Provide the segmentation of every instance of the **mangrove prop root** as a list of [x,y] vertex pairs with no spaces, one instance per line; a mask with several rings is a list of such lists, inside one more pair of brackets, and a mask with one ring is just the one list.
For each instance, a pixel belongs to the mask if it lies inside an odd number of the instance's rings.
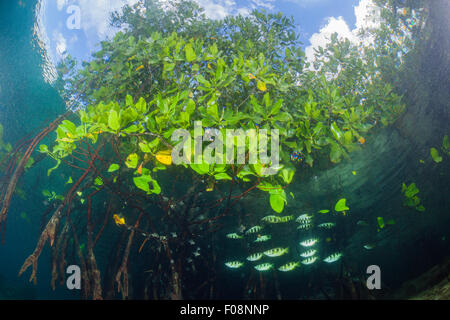
[[[98,154],[98,150],[97,150],[89,165],[89,167],[73,186],[70,190],[65,198],[64,202],[58,207],[49,221],[46,226],[39,239],[36,247],[34,251],[27,259],[19,272],[20,277],[31,265],[33,268],[32,274],[30,278],[30,282],[34,281],[35,284],[37,279],[36,280],[37,265],[38,259],[47,240],[50,240],[50,246],[54,246],[53,245],[55,238],[56,228],[61,218],[61,213],[67,204],[69,211],[68,209],[67,217],[69,220],[70,225],[74,234],[74,242],[78,248],[78,252],[82,261],[82,256],[81,251],[77,242],[76,235],[74,231],[70,220],[69,213],[71,202],[75,193],[75,192],[87,176]],[[87,289],[87,286],[82,286],[86,289]],[[85,267],[83,271],[87,270]]]
[[54,121],[50,124],[42,131],[34,137],[16,168],[9,182],[5,193],[1,200],[2,208],[0,212],[0,226],[6,221],[7,217],[8,210],[11,202],[12,196],[16,188],[18,182],[24,171],[24,167],[25,167],[32,153],[36,147],[50,132],[54,131],[59,124],[72,112],[70,111],[60,116]]
[[20,277],[28,268],[28,267],[32,266],[33,270],[30,278],[30,282],[34,281],[35,284],[37,280],[36,278],[37,266],[38,259],[47,240],[50,240],[50,245],[53,246],[57,224],[58,224],[61,217],[61,212],[65,205],[61,204],[57,209],[48,223],[46,227],[42,233],[39,239],[36,247],[33,253],[28,257],[20,270],[19,275]]
[[144,213],[141,213],[138,218],[135,224],[134,228],[132,228],[129,236],[128,241],[123,257],[121,265],[116,275],[115,280],[118,286],[118,291],[123,293],[122,294],[123,299],[128,298],[129,289],[127,265],[131,247],[134,237],[136,230],[139,226],[140,221]]
[[128,297],[128,273],[127,266],[128,258],[130,251],[131,245],[133,241],[135,230],[132,230],[129,236],[127,245],[124,254],[121,265],[116,275],[115,280],[118,286],[118,292],[121,292],[124,300]]
[[[68,237],[67,236],[69,229],[69,225],[70,224],[66,223],[63,228],[58,238],[52,254],[52,274],[51,285],[53,290],[57,289],[56,288],[56,281],[58,280],[58,276],[61,279],[64,274],[65,264],[65,260],[63,256]],[[60,267],[59,271],[63,274],[58,274],[58,267],[63,265],[62,270]],[[58,266],[58,262],[61,264]]]

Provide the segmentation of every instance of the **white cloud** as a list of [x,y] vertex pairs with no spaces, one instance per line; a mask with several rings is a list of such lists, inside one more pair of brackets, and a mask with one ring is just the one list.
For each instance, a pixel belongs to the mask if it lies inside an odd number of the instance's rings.
[[65,56],[67,49],[67,42],[65,38],[62,33],[58,31],[54,31],[53,36],[53,40],[55,41],[56,45],[56,52],[59,58],[60,57],[61,58]]
[[[285,1],[294,3],[302,7],[308,7],[313,6],[322,5],[326,3],[332,1],[330,0],[283,0]],[[339,0],[341,1],[343,0]]]
[[139,0],[94,0],[96,1],[88,0],[77,0],[81,10],[81,26],[89,38],[92,36],[96,36],[101,39],[112,36],[114,35],[115,31],[110,25],[110,14],[115,11],[120,9],[127,4],[132,5],[136,4]]
[[274,8],[273,2],[276,0],[252,0],[252,2],[254,5],[253,7],[265,8],[266,9],[271,10],[275,9]]
[[[305,49],[307,61],[312,62],[314,61],[314,49],[318,49],[320,47],[325,47],[330,41],[331,36],[334,32],[338,34],[338,38],[343,39],[348,38],[353,44],[370,44],[372,40],[369,37],[364,39],[359,37],[360,31],[364,28],[371,28],[379,26],[379,12],[371,0],[360,0],[359,4],[355,7],[356,27],[352,31],[343,17],[329,17],[325,26],[321,28],[319,32],[312,35],[310,39],[310,45]],[[306,0],[310,2],[315,0]]]
[[379,17],[380,13],[378,8],[373,4],[372,0],[361,0],[358,6],[355,7],[356,25],[356,30],[358,31],[364,28],[371,28],[378,27],[380,23]]
[[229,15],[231,15],[236,8],[235,7],[236,5],[234,1],[224,0],[226,1],[218,0],[220,1],[206,0],[196,0],[197,3],[203,8],[204,8],[206,16],[212,19],[222,19]]
[[308,61],[312,62],[314,59],[314,49],[321,47],[325,47],[330,41],[331,36],[334,32],[338,34],[338,38],[342,39],[346,38],[354,42],[355,37],[343,17],[336,18],[332,17],[328,19],[327,24],[317,33],[313,34],[310,40],[311,45],[305,49],[306,56]]

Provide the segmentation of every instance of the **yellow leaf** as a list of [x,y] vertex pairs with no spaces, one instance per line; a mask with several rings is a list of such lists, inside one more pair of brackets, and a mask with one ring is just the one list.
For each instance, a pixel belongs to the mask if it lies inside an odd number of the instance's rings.
[[140,163],[142,164],[138,167],[137,172],[138,174],[142,175],[143,163]]
[[119,215],[115,214],[113,217],[116,224],[116,225],[121,226],[121,225],[125,225],[125,219]]
[[267,91],[267,88],[265,82],[261,81],[258,81],[257,86],[259,90],[263,92]]
[[136,71],[138,71],[144,69],[144,65],[142,65],[138,67],[137,66]]
[[171,157],[172,152],[171,150],[167,150],[165,151],[161,151],[156,154],[156,160],[165,165],[169,165],[168,166],[172,165],[172,155]]

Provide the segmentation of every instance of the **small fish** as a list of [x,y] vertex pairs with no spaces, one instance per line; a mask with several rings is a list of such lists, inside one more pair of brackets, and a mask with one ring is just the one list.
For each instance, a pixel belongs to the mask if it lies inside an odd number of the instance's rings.
[[366,250],[371,250],[375,248],[377,246],[374,244],[367,244],[363,246]]
[[138,67],[137,66],[136,71],[138,71],[144,69],[144,65],[142,65]]
[[358,226],[361,226],[366,227],[370,225],[365,221],[361,220],[360,219],[357,223]]
[[253,234],[258,232],[262,230],[262,227],[260,226],[255,226],[253,227],[248,230],[247,230],[245,234]]
[[303,259],[301,263],[305,265],[310,265],[316,262],[317,258],[318,257],[312,257],[308,258],[304,260]]
[[241,239],[244,237],[240,235],[239,235],[236,233],[229,233],[231,234],[227,234],[226,237],[230,239]]
[[355,177],[357,174],[357,172],[356,171],[352,171],[352,173]]
[[280,218],[282,223],[286,223],[291,221],[294,220],[294,216],[292,215],[290,216],[285,216]]
[[116,224],[116,225],[120,226],[125,225],[125,220],[121,215],[115,214],[113,217]]
[[263,263],[265,264],[256,265],[254,268],[258,271],[267,271],[273,268],[274,266],[273,264],[267,263]]
[[282,222],[281,218],[277,216],[271,215],[269,216],[267,216],[261,219],[261,221],[268,223],[275,224]]
[[250,80],[257,79],[253,74],[249,73],[249,75],[248,75]]
[[364,137],[360,137],[358,140],[361,145],[365,144],[366,141]]
[[318,251],[314,249],[310,249],[312,250],[309,250],[299,255],[304,258],[308,258],[314,256],[317,252]]
[[308,230],[312,228],[314,226],[310,223],[306,223],[308,224],[302,224],[297,227],[297,229],[306,230]]
[[289,252],[289,248],[284,248],[278,247],[280,248],[276,248],[265,251],[264,254],[269,257],[278,257],[283,255]]
[[324,259],[322,260],[327,263],[332,263],[338,261],[343,255],[343,254],[339,252],[337,253],[332,254]]
[[319,240],[316,238],[312,239],[309,239],[304,241],[300,243],[301,246],[306,247],[310,247],[315,245]]
[[237,269],[243,266],[245,264],[239,261],[230,261],[232,262],[228,262],[224,264],[229,268],[233,269]]
[[300,263],[298,262],[290,262],[278,268],[278,270],[284,272],[288,272],[293,270],[299,266],[300,266]]
[[320,228],[329,229],[330,229],[336,226],[336,225],[337,224],[333,223],[329,222],[331,223],[323,223],[317,226]]
[[312,220],[313,216],[312,215],[304,214],[302,215],[300,215],[296,220],[296,222],[301,223],[308,223]]
[[247,260],[252,262],[260,260],[263,256],[263,253],[257,253],[253,254],[246,258]]
[[257,239],[253,242],[257,243],[269,241],[272,237],[271,235],[258,235]]

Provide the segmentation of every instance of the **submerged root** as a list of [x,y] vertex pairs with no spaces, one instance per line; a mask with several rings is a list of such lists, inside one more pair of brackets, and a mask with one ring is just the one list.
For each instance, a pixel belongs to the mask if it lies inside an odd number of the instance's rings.
[[9,181],[6,191],[2,195],[1,199],[1,203],[2,207],[0,211],[0,226],[6,222],[8,212],[11,201],[18,182],[20,178],[24,173],[24,169],[30,158],[32,153],[36,147],[50,132],[54,131],[59,124],[72,112],[70,111],[60,116],[54,121],[48,125],[45,129],[35,136],[32,140],[21,159]]
[[19,277],[32,265],[32,273],[30,278],[30,282],[36,283],[37,279],[36,280],[37,265],[38,259],[47,240],[51,241],[50,242],[50,246],[53,246],[54,241],[55,237],[56,228],[60,220],[61,216],[61,212],[65,205],[61,204],[57,209],[48,223],[46,227],[42,233],[39,239],[36,247],[34,251],[26,260],[19,272]]

